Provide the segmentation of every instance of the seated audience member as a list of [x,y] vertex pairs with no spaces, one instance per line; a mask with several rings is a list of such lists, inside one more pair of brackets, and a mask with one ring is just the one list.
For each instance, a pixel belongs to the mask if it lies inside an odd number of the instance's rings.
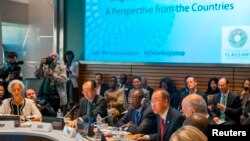
[[207,98],[208,109],[211,110],[212,104],[212,100],[214,95],[220,92],[219,88],[218,87],[218,79],[216,78],[210,78],[208,82],[207,91],[206,90],[205,94]]
[[169,141],[208,141],[208,139],[200,130],[195,127],[187,125],[185,126],[184,126],[180,128],[175,132],[172,135]]
[[165,77],[160,80],[160,84],[159,87],[166,90],[169,94],[170,98],[170,106],[176,109],[178,109],[178,108],[180,104],[180,95],[177,91],[176,87],[173,80],[168,77]]
[[155,134],[145,135],[137,139],[138,140],[144,140],[163,141],[168,141],[173,133],[182,126],[184,119],[184,118],[181,113],[174,108],[171,107],[169,101],[170,100],[169,95],[164,89],[157,89],[159,90],[155,90],[152,96],[151,101],[151,105],[154,113],[158,115],[158,133]]
[[97,95],[105,96],[104,95],[105,91],[109,88],[107,84],[103,83],[103,74],[102,73],[98,73],[96,74],[95,75],[95,80],[96,86],[97,92],[96,90]]
[[153,93],[154,89],[148,86],[147,79],[146,77],[142,76],[141,77],[141,84],[142,88],[146,89],[147,90],[149,94],[149,97],[150,99]]
[[44,99],[37,99],[37,96],[34,90],[32,89],[27,89],[25,93],[26,94],[26,98],[33,100],[37,107],[39,109],[43,116],[51,116],[55,117],[56,115],[56,113],[49,103]]
[[142,90],[140,89],[136,89],[134,90],[133,90],[129,99],[130,103],[130,107],[128,108],[128,112],[118,121],[117,125],[120,126],[126,124],[127,130],[129,132],[135,133],[148,134],[157,133],[157,122],[156,116],[153,112],[150,104],[146,103],[147,104],[142,104],[143,102],[144,95]]
[[187,81],[186,81],[189,76],[190,78],[190,75],[188,75],[184,77],[184,81],[185,87],[182,88],[177,91],[181,94],[182,93],[188,92],[188,90]]
[[118,81],[117,83],[117,77],[113,76],[111,76],[109,82],[109,89],[105,91],[104,96],[105,100],[106,99],[108,107],[108,109],[115,108],[114,112],[112,112],[115,117],[121,116],[120,115],[124,110],[126,106],[126,101],[125,94],[123,90],[118,88],[117,85]]
[[0,82],[0,107],[2,104],[3,98],[5,90],[4,91],[4,87]]
[[183,125],[183,126],[188,125],[189,125],[193,126],[197,128],[201,131],[206,135],[208,135],[208,128],[209,122],[208,118],[201,114],[197,113],[194,114],[184,120]]
[[97,95],[96,92],[96,85],[95,81],[86,81],[82,86],[82,92],[84,95],[85,96],[81,98],[79,103],[80,107],[77,116],[78,118],[68,123],[68,126],[73,127],[75,127],[79,119],[79,121],[89,122],[89,117],[92,116],[95,120],[97,116],[99,113],[101,117],[106,117],[107,115],[107,103],[105,99],[100,95]]
[[130,91],[128,96],[128,100],[130,96],[133,91],[133,90],[137,89],[141,89],[143,92],[145,100],[147,103],[150,99],[150,96],[148,91],[144,88],[142,88],[141,82],[141,78],[138,76],[134,76],[133,79],[133,87]]
[[[180,102],[181,101],[188,95],[193,94],[197,94],[203,97],[206,102],[207,102],[207,100],[206,96],[203,92],[198,89],[197,88],[197,84],[198,84],[196,80],[193,76],[189,76],[186,80],[187,88],[188,86],[188,91],[181,93],[181,98]],[[181,106],[180,107],[181,109]]]
[[20,115],[21,118],[25,118],[26,116],[30,116],[34,117],[34,120],[40,120],[42,115],[34,103],[33,100],[27,99],[22,97],[22,94],[24,89],[24,85],[22,81],[18,80],[13,80],[9,83],[8,88],[9,93],[11,93],[12,97],[4,100],[0,108],[0,114],[7,114],[16,115]]
[[245,123],[243,122],[249,117],[250,111],[250,89],[249,91],[250,85],[250,81],[249,79],[245,79],[243,82],[243,89],[239,94],[241,102],[242,110],[243,114],[240,117],[241,123]]
[[218,83],[220,91],[220,93],[216,94],[213,98],[212,108],[211,113],[215,122],[217,122],[220,120],[225,121],[225,124],[240,124],[240,116],[242,113],[241,105],[239,96],[238,95],[234,95],[233,93],[229,91],[229,81],[225,78],[220,78]]
[[127,100],[129,92],[132,87],[132,86],[127,83],[128,79],[127,75],[125,74],[121,74],[119,77],[119,85],[118,83],[119,88],[124,90],[127,102],[128,100],[128,98]]

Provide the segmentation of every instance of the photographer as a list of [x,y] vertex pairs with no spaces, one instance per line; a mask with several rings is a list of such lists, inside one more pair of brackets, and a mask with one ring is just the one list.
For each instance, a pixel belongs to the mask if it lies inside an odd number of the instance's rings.
[[27,98],[33,100],[37,107],[39,109],[43,116],[56,116],[56,113],[49,103],[46,100],[42,99],[37,99],[37,97],[35,91],[32,89],[27,89],[25,93],[26,97]]
[[67,98],[65,84],[66,86],[66,71],[65,67],[59,64],[58,61],[58,56],[56,52],[51,52],[50,56],[46,58],[42,58],[41,61],[40,67],[35,71],[35,76],[38,78],[43,78],[43,81],[39,91],[38,98],[41,99],[39,98],[46,100],[51,105],[54,110],[55,111],[56,111],[60,108],[65,106],[67,103]]
[[63,58],[64,60],[64,64],[66,65],[67,77],[68,78],[66,88],[67,88],[67,92],[69,107],[72,108],[72,106],[73,106],[78,103],[78,99],[79,99],[77,91],[78,86],[77,79],[79,75],[79,66],[78,62],[74,60],[74,53],[70,50],[65,53]]
[[8,52],[7,54],[7,58],[5,60],[4,68],[1,68],[0,73],[1,71],[0,78],[2,79],[2,83],[4,87],[5,91],[5,93],[3,97],[3,99],[8,98],[12,97],[11,96],[11,94],[7,91],[7,87],[10,81],[15,79],[22,80],[21,73],[21,67],[19,65],[23,64],[23,61],[18,61],[18,57],[16,52]]

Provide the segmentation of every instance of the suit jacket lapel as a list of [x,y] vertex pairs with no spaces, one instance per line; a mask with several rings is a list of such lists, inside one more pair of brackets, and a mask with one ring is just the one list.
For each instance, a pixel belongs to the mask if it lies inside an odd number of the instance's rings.
[[139,116],[138,124],[139,122],[139,125],[143,116],[143,114],[146,109],[146,105],[143,105],[141,112]]
[[171,116],[172,111],[171,113],[171,109],[169,106],[169,110],[168,110],[165,122],[164,134],[163,139],[166,134],[167,134],[168,128],[171,123],[171,119],[172,115]]

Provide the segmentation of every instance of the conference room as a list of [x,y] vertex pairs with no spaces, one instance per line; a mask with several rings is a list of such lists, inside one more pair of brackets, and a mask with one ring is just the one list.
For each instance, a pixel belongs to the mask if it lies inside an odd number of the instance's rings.
[[[187,118],[181,109],[183,99],[190,94],[199,94],[206,100],[209,117],[221,126],[211,127],[214,129],[229,130],[222,125],[228,123],[236,130],[249,131],[243,125],[249,125],[250,107],[249,81],[250,61],[249,37],[250,33],[249,10],[250,3],[246,0],[236,1],[202,1],[192,0],[186,1],[144,0],[49,0],[0,0],[0,105],[13,105],[3,112],[0,109],[0,136],[5,140],[60,140],[93,140],[98,132],[108,140],[118,140],[122,137],[132,140],[161,140],[161,134],[171,137],[172,132],[161,133],[160,124],[161,118],[164,114],[164,125],[167,126],[167,114],[158,112],[152,97],[159,89],[165,89],[170,98],[155,99],[164,105],[165,99],[173,111]],[[157,127],[151,126],[158,131],[153,133],[136,132],[143,131],[140,124],[135,121],[137,111],[140,119],[152,115],[152,121]],[[95,99],[105,102],[100,114],[103,124],[97,125],[98,112],[93,114],[87,110],[89,102],[92,110],[96,105]],[[34,121],[33,113],[26,109],[26,105],[34,106],[31,101],[32,100],[42,116],[39,120]],[[96,95],[88,100],[89,90],[84,84],[90,81]],[[13,80],[20,80],[23,84],[22,90],[14,88],[15,84],[8,87]],[[133,91],[140,89],[144,92],[144,97],[133,96]],[[233,103],[229,99],[223,102],[223,93],[228,98],[232,94]],[[128,122],[123,125],[118,126],[120,121],[125,119],[127,115]],[[209,127],[207,140],[216,138],[211,136],[212,132]],[[212,84],[216,86],[216,90],[211,90]],[[20,91],[21,96],[17,96],[16,91]],[[220,116],[225,114],[225,119]],[[76,121],[73,125],[69,123]],[[152,132],[151,128],[146,126]]]

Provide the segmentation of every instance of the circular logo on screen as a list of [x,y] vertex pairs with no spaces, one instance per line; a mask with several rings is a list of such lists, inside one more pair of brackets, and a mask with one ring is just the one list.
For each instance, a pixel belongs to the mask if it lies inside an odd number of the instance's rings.
[[235,29],[231,31],[229,36],[228,39],[229,42],[232,47],[239,48],[243,47],[247,40],[247,35],[245,31],[241,29],[237,28],[238,29]]

